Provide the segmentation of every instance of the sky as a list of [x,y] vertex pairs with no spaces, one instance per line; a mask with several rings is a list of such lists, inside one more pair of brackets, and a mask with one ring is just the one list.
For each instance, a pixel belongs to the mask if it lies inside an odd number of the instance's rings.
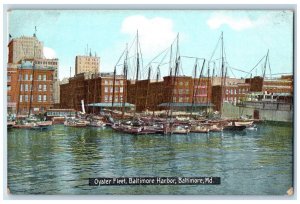
[[[231,77],[245,77],[250,75],[248,73],[269,50],[269,65],[266,74],[274,77],[281,73],[293,73],[293,12],[288,10],[161,10],[50,10],[12,10],[9,14],[8,32],[15,38],[22,36],[32,36],[36,25],[38,39],[44,43],[44,54],[46,58],[59,58],[59,79],[70,77],[70,66],[72,77],[75,71],[75,55],[85,55],[87,48],[91,50],[93,55],[97,54],[100,58],[100,72],[112,72],[124,50],[131,47],[129,54],[130,69],[129,74],[132,79],[135,74],[134,61],[134,41],[138,29],[140,46],[142,55],[141,68],[141,77],[145,78],[148,72],[149,63],[155,56],[160,55],[150,64],[153,70],[151,77],[155,77],[158,64],[160,64],[161,77],[169,74],[170,48],[172,42],[172,62],[174,59],[177,44],[173,42],[179,34],[179,53],[181,57],[181,63],[180,74],[192,76],[196,58],[188,58],[182,56],[199,57],[198,64],[199,70],[205,57],[206,61],[205,68],[207,74],[208,62],[211,58],[210,67],[215,67],[215,74],[220,73],[221,44],[219,40],[223,31],[224,49],[228,71],[227,75]],[[263,61],[251,73],[255,75],[262,75]],[[117,72],[121,74],[122,68],[118,62]],[[162,55],[158,54],[166,50]]]

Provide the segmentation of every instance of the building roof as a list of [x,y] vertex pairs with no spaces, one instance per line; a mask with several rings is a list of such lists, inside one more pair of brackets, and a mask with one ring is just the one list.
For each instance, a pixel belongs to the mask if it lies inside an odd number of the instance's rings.
[[[89,104],[86,106],[99,107],[112,107],[112,103],[110,102],[106,102],[108,103],[95,103]],[[114,103],[113,107],[122,107],[123,105],[123,103]],[[134,104],[126,103],[125,102],[125,107],[132,107],[136,106]]]
[[193,103],[195,104],[189,103],[177,103],[174,102],[170,103],[162,103],[157,106],[162,107],[170,107],[168,106],[177,107],[193,107],[191,106],[198,107],[211,107],[215,106],[214,104],[210,103]]

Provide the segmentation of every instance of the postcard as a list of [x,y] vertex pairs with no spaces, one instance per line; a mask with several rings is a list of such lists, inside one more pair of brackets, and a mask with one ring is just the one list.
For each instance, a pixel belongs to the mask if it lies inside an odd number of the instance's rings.
[[254,195],[259,196],[274,195],[278,196],[293,195],[294,175],[294,10],[89,10],[49,10],[11,9],[8,14],[6,78],[7,88],[7,189],[10,195],[203,195]]

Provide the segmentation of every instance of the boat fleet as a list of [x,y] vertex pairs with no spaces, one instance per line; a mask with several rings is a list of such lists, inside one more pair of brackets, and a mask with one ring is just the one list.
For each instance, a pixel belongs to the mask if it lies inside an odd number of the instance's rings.
[[[254,120],[250,119],[200,119],[201,120],[186,118],[188,119],[172,118],[168,118],[149,116],[140,116],[124,119],[118,119],[118,117],[114,118],[110,115],[79,114],[75,117],[65,117],[65,120],[61,122],[64,126],[72,128],[84,128],[93,127],[97,128],[110,127],[113,131],[135,135],[156,134],[178,134],[201,133],[232,131],[257,130]],[[29,117],[16,120],[8,120],[7,125],[8,129],[15,128],[24,129],[46,130],[54,125],[53,121],[38,120],[38,118],[32,115]]]

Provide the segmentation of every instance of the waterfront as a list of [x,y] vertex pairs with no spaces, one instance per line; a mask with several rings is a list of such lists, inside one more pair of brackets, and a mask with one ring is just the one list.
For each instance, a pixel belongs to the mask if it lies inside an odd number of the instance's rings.
[[[14,129],[8,131],[7,139],[8,143],[8,185],[12,194],[130,194],[183,194],[206,195],[284,195],[292,185],[293,153],[293,128],[291,123],[269,123],[259,125],[257,131],[226,132],[220,133],[180,135],[148,135],[136,136],[115,132],[109,128],[69,128],[62,125],[56,125],[46,131]],[[164,177],[186,177],[213,176],[221,178],[221,185],[205,186],[200,185],[182,186],[108,186],[102,187],[88,186],[88,178],[95,177],[139,177],[159,176]]]

